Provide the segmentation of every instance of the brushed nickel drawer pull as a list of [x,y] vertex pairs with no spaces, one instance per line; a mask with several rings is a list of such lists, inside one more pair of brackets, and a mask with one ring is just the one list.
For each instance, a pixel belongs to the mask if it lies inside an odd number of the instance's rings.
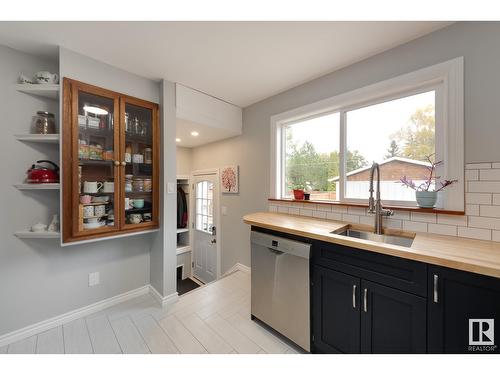
[[433,284],[433,301],[434,303],[438,303],[439,302],[438,293],[438,276],[439,275],[435,274],[433,276],[434,283]]
[[356,284],[353,284],[352,291],[352,305],[355,310],[356,308],[356,288],[357,288]]
[[366,314],[367,310],[367,288],[365,288],[364,291],[364,311]]

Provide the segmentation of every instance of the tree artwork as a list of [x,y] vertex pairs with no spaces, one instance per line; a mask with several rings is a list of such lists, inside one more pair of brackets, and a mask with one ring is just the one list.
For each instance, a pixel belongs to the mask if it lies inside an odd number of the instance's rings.
[[226,167],[222,169],[221,180],[222,188],[222,192],[225,193],[238,193],[238,174],[237,167],[231,166],[230,167]]

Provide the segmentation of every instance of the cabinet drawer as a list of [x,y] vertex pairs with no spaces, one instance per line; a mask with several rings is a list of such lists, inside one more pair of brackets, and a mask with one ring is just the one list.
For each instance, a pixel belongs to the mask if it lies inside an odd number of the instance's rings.
[[371,252],[341,245],[317,241],[313,242],[313,252],[312,263],[320,265],[335,270],[349,274],[408,292],[423,296],[427,296],[427,279],[426,275],[427,269],[427,265],[423,263],[396,257]]

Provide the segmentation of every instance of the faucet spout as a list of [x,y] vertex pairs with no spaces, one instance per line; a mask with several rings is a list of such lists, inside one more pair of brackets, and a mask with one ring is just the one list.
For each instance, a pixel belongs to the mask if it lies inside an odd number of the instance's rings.
[[[380,181],[380,168],[379,164],[374,162],[371,167],[370,174],[370,183],[369,192],[370,194],[368,204],[369,207],[368,212],[369,213],[375,214],[374,233],[377,234],[383,234],[382,221],[382,216],[393,216],[393,210],[387,210],[383,209],[381,204]],[[374,198],[374,178],[375,170],[377,173],[376,198]]]

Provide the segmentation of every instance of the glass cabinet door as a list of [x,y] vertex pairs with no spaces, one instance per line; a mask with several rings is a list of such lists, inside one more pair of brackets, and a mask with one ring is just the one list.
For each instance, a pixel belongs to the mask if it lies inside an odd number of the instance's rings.
[[123,166],[121,180],[123,191],[122,197],[123,201],[122,216],[121,218],[125,229],[141,228],[158,225],[158,192],[156,187],[158,183],[157,147],[155,141],[157,137],[157,108],[154,104],[137,99],[127,98],[121,98],[122,124],[122,162]]
[[73,142],[77,142],[74,148],[73,162],[72,177],[73,207],[78,209],[72,209],[73,235],[78,236],[87,236],[117,230],[120,224],[115,216],[120,207],[116,184],[120,177],[119,148],[119,99],[116,94],[103,90],[82,84],[73,86],[72,94],[73,98]]

